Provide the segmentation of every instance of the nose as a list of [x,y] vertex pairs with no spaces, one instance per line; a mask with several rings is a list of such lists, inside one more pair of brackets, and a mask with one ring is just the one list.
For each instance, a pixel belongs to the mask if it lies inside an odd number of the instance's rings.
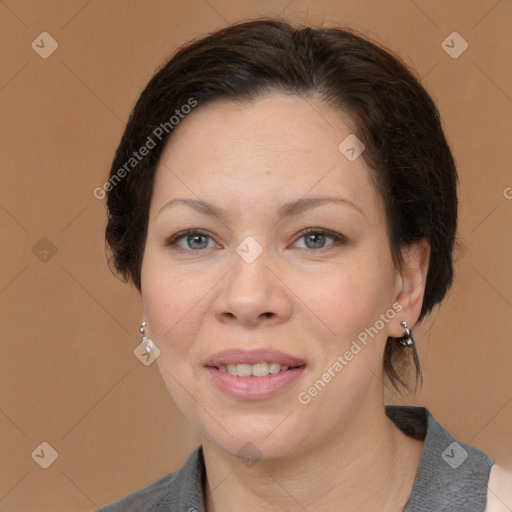
[[269,324],[277,324],[287,321],[291,314],[292,306],[290,298],[291,294],[287,288],[283,277],[269,255],[265,251],[254,261],[249,263],[235,253],[233,259],[233,267],[223,281],[224,285],[214,303],[214,313],[218,321],[224,323],[241,324],[245,326],[255,326],[262,323]]

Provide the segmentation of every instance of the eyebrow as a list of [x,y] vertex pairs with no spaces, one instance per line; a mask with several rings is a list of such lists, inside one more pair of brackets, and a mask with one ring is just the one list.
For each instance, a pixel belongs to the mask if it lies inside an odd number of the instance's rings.
[[[362,209],[352,201],[348,199],[336,197],[326,196],[327,197],[304,198],[283,204],[278,210],[277,217],[281,219],[301,214],[305,211],[312,209],[325,204],[334,203],[348,206],[357,211],[366,217]],[[220,218],[226,218],[228,214],[227,210],[213,205],[205,201],[185,198],[177,198],[169,201],[162,206],[156,215],[158,215],[164,210],[175,204],[182,204],[187,206],[204,215]]]

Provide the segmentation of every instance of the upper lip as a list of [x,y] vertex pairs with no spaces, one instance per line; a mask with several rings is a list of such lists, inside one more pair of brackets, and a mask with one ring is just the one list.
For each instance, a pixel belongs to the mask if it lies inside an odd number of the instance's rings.
[[243,350],[245,349],[229,349],[214,354],[206,361],[205,366],[214,367],[219,367],[220,365],[237,364],[256,364],[260,362],[274,362],[291,367],[300,366],[305,365],[305,361],[290,355],[274,349],[264,349]]

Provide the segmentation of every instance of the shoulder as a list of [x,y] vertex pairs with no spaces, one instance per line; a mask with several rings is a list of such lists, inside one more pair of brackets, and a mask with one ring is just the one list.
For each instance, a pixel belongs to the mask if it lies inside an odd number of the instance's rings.
[[476,448],[458,440],[435,419],[428,409],[422,407],[402,406],[394,406],[386,411],[391,420],[408,435],[417,439],[424,439],[424,447],[412,492],[405,512],[451,512],[455,511],[474,512],[484,512],[487,500],[489,475],[494,462],[488,455]]
[[119,499],[97,510],[97,512],[149,512],[157,509],[158,504],[165,500],[165,497],[176,476],[176,472],[172,472],[149,484],[135,491],[130,494]]
[[509,512],[512,508],[512,470],[498,465],[493,465],[490,472],[488,485],[487,504],[485,512]]

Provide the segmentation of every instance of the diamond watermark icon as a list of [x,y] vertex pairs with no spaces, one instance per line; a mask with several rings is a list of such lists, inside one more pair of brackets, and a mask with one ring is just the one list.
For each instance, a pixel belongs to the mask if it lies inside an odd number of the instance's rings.
[[33,459],[41,468],[46,469],[55,462],[58,457],[58,452],[47,442],[42,442],[32,453],[31,455]]
[[59,46],[57,42],[48,32],[43,32],[37,36],[31,44],[32,49],[38,54],[41,58],[46,59],[51,56],[58,47]]
[[458,442],[453,442],[443,451],[442,456],[443,460],[454,469],[458,468],[468,457],[468,453]]
[[247,236],[238,246],[236,251],[247,263],[251,263],[255,261],[263,251],[262,246],[251,236]]
[[339,151],[350,161],[354,161],[365,151],[365,146],[363,142],[354,134],[349,134],[338,146]]
[[254,466],[262,457],[262,455],[258,448],[251,442],[247,442],[237,453],[237,457],[239,457],[244,465],[248,467]]
[[454,31],[450,34],[447,37],[441,44],[442,49],[448,54],[451,58],[456,59],[465,52],[468,47],[468,43],[459,33]]
[[57,247],[51,240],[46,237],[42,237],[32,248],[32,253],[43,263],[47,263],[57,252]]
[[135,349],[133,353],[145,366],[151,365],[160,355],[160,349],[152,342],[148,351],[148,345],[144,344],[146,343],[141,342]]

